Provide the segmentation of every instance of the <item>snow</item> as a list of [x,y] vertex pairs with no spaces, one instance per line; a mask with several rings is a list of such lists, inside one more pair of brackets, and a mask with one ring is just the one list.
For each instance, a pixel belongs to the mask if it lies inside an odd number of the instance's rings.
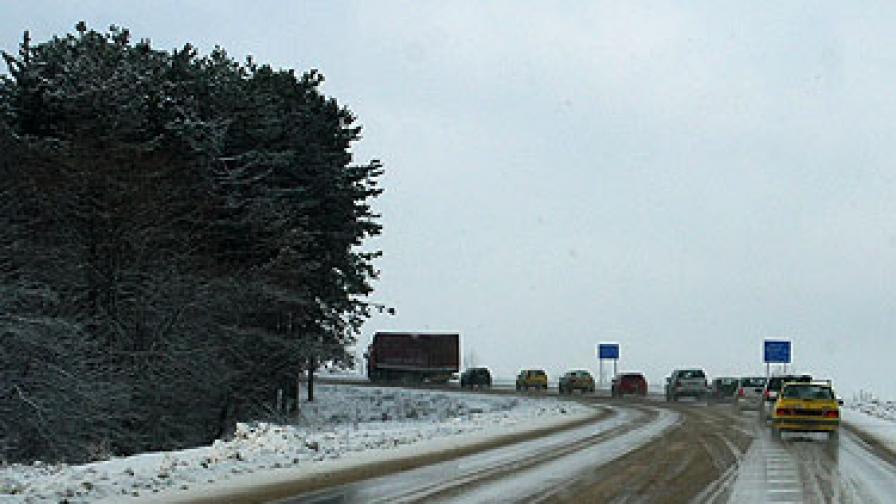
[[370,387],[331,384],[317,386],[315,403],[303,403],[302,418],[298,425],[281,425],[259,422],[239,425],[233,440],[216,440],[212,445],[179,451],[150,453],[75,466],[37,463],[30,465],[12,465],[0,467],[0,504],[42,502],[150,501],[165,502],[242,486],[323,473],[360,464],[439,451],[496,437],[571,421],[594,413],[593,409],[579,403],[552,398],[527,398],[518,396]]
[[871,396],[864,396],[847,402],[841,410],[841,417],[843,422],[851,427],[864,433],[891,451],[896,452],[896,401],[882,401]]

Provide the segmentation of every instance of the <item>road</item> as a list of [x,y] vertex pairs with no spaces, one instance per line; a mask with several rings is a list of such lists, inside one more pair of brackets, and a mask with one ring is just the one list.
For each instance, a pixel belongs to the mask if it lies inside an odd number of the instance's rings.
[[891,456],[866,443],[848,430],[842,430],[839,443],[829,443],[824,434],[802,435],[785,435],[782,441],[774,440],[767,429],[757,422],[754,440],[741,462],[736,479],[732,482],[729,502],[748,503],[822,502],[861,503],[888,503],[896,500],[896,470]]
[[468,502],[531,501],[536,495],[545,496],[548,489],[560,488],[568,482],[571,476],[569,467],[586,469],[592,465],[606,463],[629,451],[639,443],[654,439],[677,422],[680,415],[666,409],[647,406],[624,407],[612,406],[608,417],[589,425],[446,462],[374,479],[349,484],[283,501],[284,503],[419,502]]
[[824,435],[773,439],[755,412],[737,412],[728,404],[708,404],[696,402],[666,403],[653,400],[616,400],[582,397],[586,401],[608,409],[609,414],[588,425],[511,445],[380,477],[357,481],[291,497],[280,503],[325,504],[395,502],[479,503],[494,502],[737,502],[891,502],[896,494],[896,469],[890,456],[845,430],[837,443],[829,443]]

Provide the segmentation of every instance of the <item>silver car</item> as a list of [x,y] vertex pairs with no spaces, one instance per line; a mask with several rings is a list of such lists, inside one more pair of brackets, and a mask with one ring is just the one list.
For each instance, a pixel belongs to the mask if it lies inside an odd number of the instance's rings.
[[738,410],[745,409],[752,409],[759,410],[763,402],[763,394],[766,383],[766,378],[762,377],[743,377],[738,380],[737,388],[735,394],[735,406]]
[[667,380],[665,393],[667,401],[677,401],[679,397],[693,397],[699,400],[704,400],[708,392],[706,375],[702,369],[683,369],[673,371],[671,375]]

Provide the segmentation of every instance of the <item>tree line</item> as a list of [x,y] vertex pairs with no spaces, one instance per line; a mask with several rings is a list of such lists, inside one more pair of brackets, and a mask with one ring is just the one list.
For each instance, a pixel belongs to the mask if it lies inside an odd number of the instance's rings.
[[350,149],[362,133],[353,112],[321,92],[322,75],[314,69],[301,74],[252,61],[237,62],[220,47],[203,56],[191,45],[172,51],[154,50],[148,40],[133,41],[128,30],[115,27],[101,34],[80,23],[73,33],[35,44],[26,33],[17,53],[3,53],[9,74],[0,77],[0,457],[6,461],[52,460],[85,461],[99,456],[195,446],[227,434],[237,422],[261,413],[278,389],[295,383],[297,373],[326,361],[350,363],[346,350],[375,306],[366,299],[377,273],[373,263],[379,253],[365,250],[364,242],[382,229],[370,205],[380,191],[381,162],[355,163]]

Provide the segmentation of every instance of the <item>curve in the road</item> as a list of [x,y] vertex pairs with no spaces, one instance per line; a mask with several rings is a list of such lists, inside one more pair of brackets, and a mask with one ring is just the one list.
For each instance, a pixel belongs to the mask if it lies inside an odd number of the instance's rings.
[[[587,467],[582,460],[592,464],[624,453],[639,446],[675,422],[678,415],[664,410],[642,406],[608,406],[613,413],[610,417],[589,425],[537,439],[395,474],[294,497],[280,502],[287,503],[401,502],[430,502],[459,500],[463,502],[493,502],[498,495],[500,501],[529,500],[534,495],[566,481],[563,477],[569,473],[568,467]],[[518,478],[522,474],[527,474],[526,478]]]

